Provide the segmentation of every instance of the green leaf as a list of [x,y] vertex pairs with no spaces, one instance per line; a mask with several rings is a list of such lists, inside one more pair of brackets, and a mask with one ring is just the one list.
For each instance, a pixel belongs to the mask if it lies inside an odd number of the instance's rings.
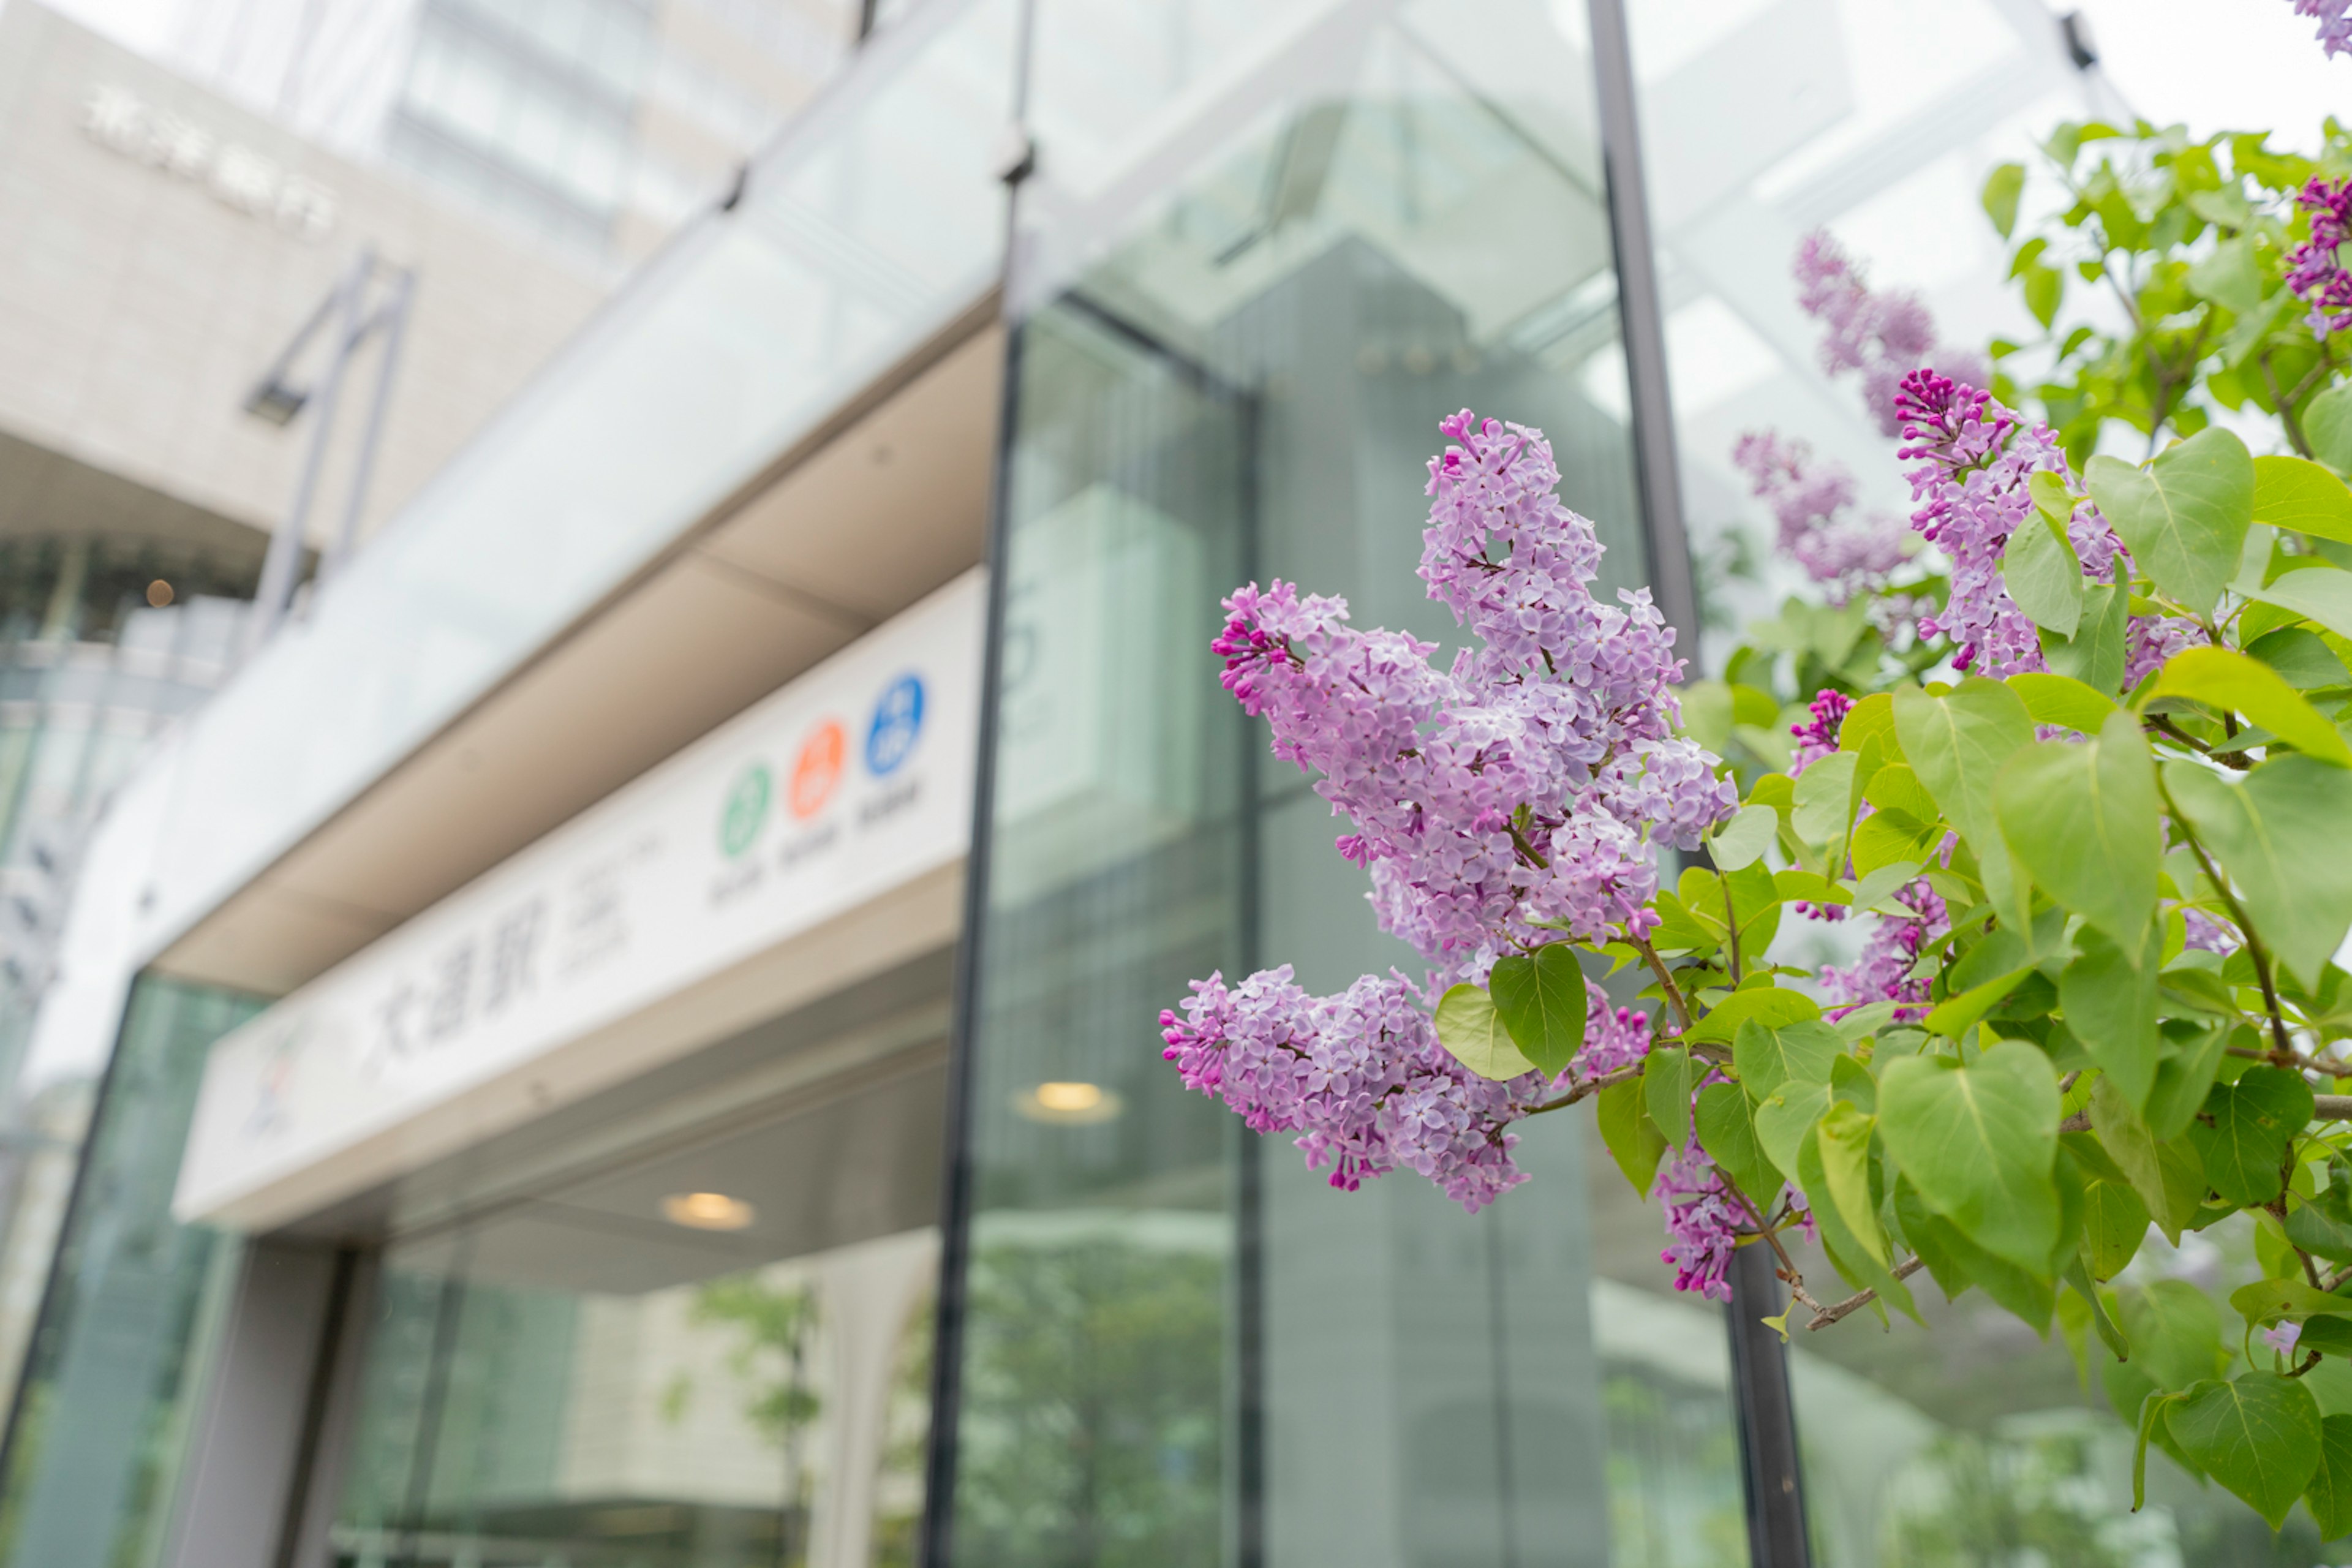
[[1772,1028],[1820,1017],[1819,1005],[1804,994],[1791,990],[1759,986],[1737,991],[1703,1018],[1686,1034],[1690,1042],[1732,1043],[1741,1025],[1752,1020]]
[[1899,744],[1917,780],[1979,861],[1989,898],[2011,925],[2025,923],[2026,885],[2000,836],[1995,805],[1995,782],[2000,766],[2034,741],[2034,722],[2019,694],[2000,682],[1970,678],[1941,699],[1907,686],[1894,693],[1893,711]]
[[1743,807],[1712,835],[1707,842],[1709,853],[1718,868],[1727,872],[1740,869],[1759,859],[1777,834],[1778,814],[1769,805],[1750,805]]
[[2200,1172],[2186,1194],[2177,1192],[2178,1184],[2168,1184],[2161,1149],[2137,1112],[2103,1074],[2093,1080],[2088,1110],[2093,1129],[2109,1157],[2126,1178],[2170,1243],[2178,1247],[2180,1229],[2200,1205],[2204,1188]]
[[2304,1498],[2325,1542],[2352,1532],[2352,1413],[2327,1415],[2322,1418],[2319,1461]]
[[1768,1214],[1783,1184],[1783,1174],[1772,1163],[1757,1138],[1753,1102],[1738,1085],[1717,1082],[1699,1089],[1694,1119],[1702,1149],[1748,1198],[1759,1214]]
[[2189,267],[2185,279],[2190,290],[2200,297],[2222,305],[2237,316],[2251,315],[2262,307],[2262,280],[2250,237],[2240,236],[2219,244],[2208,255]]
[[1587,981],[1570,946],[1557,942],[1538,948],[1531,954],[1510,954],[1496,961],[1489,978],[1490,1000],[1518,1053],[1549,1077],[1558,1076],[1583,1046],[1588,1002]]
[[2087,734],[2095,734],[2107,716],[2118,710],[2113,699],[2080,680],[2067,676],[2036,672],[2011,676],[2007,682],[2021,698],[2036,723],[2058,725]]
[[1795,781],[1791,825],[1798,837],[1806,843],[1833,845],[1843,840],[1852,816],[1853,787],[1859,759],[1856,753],[1842,752],[1814,761]]
[[2340,767],[2352,769],[2352,745],[2276,671],[2242,653],[2218,647],[2198,647],[2182,650],[2163,665],[2149,697],[2180,696],[2242,714],[2301,752]]
[[1800,1086],[1828,1083],[1834,1062],[1843,1052],[1843,1042],[1833,1027],[1818,1020],[1793,1022],[1775,1030],[1751,1019],[1738,1027],[1734,1043],[1734,1067],[1748,1095],[1760,1101],[1792,1081]]
[[1824,1247],[1839,1272],[1858,1287],[1877,1290],[1882,1300],[1916,1321],[1921,1321],[1915,1302],[1903,1282],[1895,1279],[1875,1252],[1847,1225],[1842,1206],[1833,1199],[1825,1202],[1819,1194],[1830,1194],[1833,1186],[1824,1162],[1822,1133],[1816,1129],[1802,1138],[1796,1164],[1798,1184],[1811,1200],[1811,1211]]
[[2137,1254],[2150,1226],[2150,1210],[2129,1184],[2097,1178],[2087,1184],[2084,1198],[2083,1254],[2091,1274],[2101,1282],[2115,1278]]
[[2314,986],[2352,925],[2352,857],[2333,850],[2352,814],[2352,773],[2305,756],[2287,754],[2264,762],[2235,783],[2185,761],[2165,765],[2165,788],[2200,841],[2233,880],[2257,935],[2294,976]]
[[1900,1058],[1885,1065],[1880,1079],[1880,1130],[1891,1156],[1933,1206],[1982,1248],[2031,1269],[2045,1269],[2058,1236],[2059,1205],[2053,1176],[2061,1100],[2051,1062],[2037,1048],[2020,1040],[1992,1045],[1967,1068],[1924,1057]]
[[2290,1208],[2284,1227],[2288,1239],[2302,1250],[2340,1263],[2352,1262],[2352,1206],[2341,1180],[2331,1180],[2330,1185]]
[[1889,1246],[1872,1193],[1869,1154],[1875,1120],[1852,1104],[1834,1100],[1816,1128],[1828,1194],[1845,1226],[1866,1253],[1883,1268],[1891,1265]]
[[1486,992],[1468,984],[1457,984],[1444,994],[1435,1011],[1434,1021],[1440,1042],[1445,1049],[1471,1071],[1490,1080],[1506,1081],[1534,1070],[1534,1065],[1517,1049]]
[[2324,566],[2286,573],[2267,586],[2241,581],[2235,586],[2249,598],[2292,612],[2295,616],[2314,622],[2342,637],[2352,637],[2352,573]]
[[2146,1458],[2148,1444],[2153,1436],[2168,1449],[2172,1445],[2165,1441],[2164,1423],[2167,1411],[2181,1403],[2186,1395],[2151,1391],[2144,1396],[2139,1412],[2133,1472],[2133,1511],[2137,1512],[2146,1503]]
[[2174,1438],[2208,1474],[2251,1506],[2276,1531],[2315,1472],[2322,1433],[2321,1417],[2309,1391],[2300,1383],[2263,1371],[2249,1371],[2231,1383],[2208,1382],[2192,1386],[2184,1401],[2165,1417]]
[[2252,456],[2237,435],[2214,426],[2166,450],[2144,469],[2107,456],[2091,458],[2084,476],[2095,502],[2159,588],[2200,614],[2210,614],[2235,571],[2252,515],[2254,476]]
[[[2265,1325],[2286,1320],[2301,1321],[2313,1316],[2352,1317],[2352,1300],[2329,1294],[2299,1279],[2280,1278],[2257,1281],[2234,1290],[2229,1298],[2231,1306],[2252,1324]],[[2286,1264],[2293,1266],[2291,1254]]]
[[2213,1191],[2233,1205],[2250,1206],[2270,1203],[2283,1192],[2282,1168],[2291,1141],[2310,1122],[2314,1109],[2313,1094],[2299,1074],[2265,1065],[2249,1068],[2234,1084],[2215,1084],[2208,1094],[2202,1114],[2189,1127],[2188,1135],[2203,1161],[2207,1179]]
[[2063,275],[2052,268],[2037,261],[2027,265],[2021,275],[2022,294],[2029,310],[2046,330],[2051,326],[2063,299]]
[[2084,582],[2080,562],[2062,525],[2038,511],[2021,522],[2008,540],[2003,555],[2003,581],[2011,600],[2035,624],[2065,637],[2074,635],[2083,611]]
[[1596,1098],[1596,1121],[1606,1148],[1638,1195],[1647,1198],[1666,1144],[1663,1136],[1643,1112],[1644,1087],[1639,1079],[1621,1081],[1603,1089]]
[[[2149,1130],[2162,1147],[2172,1148],[2199,1113],[2225,1055],[2229,1034],[2227,1027],[2212,1027],[2187,1040],[2172,1042],[2172,1050],[2160,1060],[2155,1088],[2148,1099],[2144,1118]],[[2201,1165],[2199,1173],[2200,1198],[2202,1176]]]
[[2160,1388],[2177,1391],[2214,1376],[2221,1357],[2221,1320],[2218,1308],[2203,1291],[2189,1282],[2169,1279],[2144,1287],[2125,1287],[2118,1291],[2118,1308],[2126,1337],[2134,1347],[2135,1364]]
[[2002,766],[1996,784],[1996,802],[2004,839],[2040,888],[2109,935],[2127,953],[2137,954],[2140,936],[2153,920],[2162,846],[2154,766],[2135,716],[2119,710],[2104,722],[2095,740],[2085,743],[2043,742],[2020,752]]
[[2156,1079],[2162,1043],[2158,1033],[2158,973],[2162,935],[2154,924],[2147,927],[2137,954],[2127,954],[2095,929],[2086,929],[2077,936],[2078,954],[2060,976],[2059,993],[2068,1028],[2082,1040],[2111,1088],[2122,1096],[2136,1115],[2144,1108]]
[[1792,1080],[1783,1084],[1758,1102],[1754,1119],[1758,1142],[1774,1166],[1785,1173],[1794,1173],[1800,1164],[1801,1147],[1831,1103],[1831,1089],[1827,1081],[1806,1083]]
[[2255,638],[2245,647],[2247,654],[2271,667],[2298,690],[2352,686],[2352,671],[2319,635],[2297,626],[2284,626]]
[[1644,1088],[1644,1104],[1651,1119],[1672,1148],[1686,1145],[1691,1131],[1691,1104],[1696,1085],[1705,1068],[1693,1061],[1686,1050],[1679,1046],[1660,1046],[1649,1053],[1641,1080]]
[[2111,584],[2085,584],[2082,619],[2074,637],[2066,639],[2044,628],[2038,637],[2047,662],[2053,672],[2075,679],[2104,694],[2118,690],[2128,661],[2128,593]]
[[2352,489],[2321,465],[2295,456],[2277,455],[2256,458],[2253,521],[2313,536],[2352,543]]
[[2340,472],[2352,473],[2352,383],[2337,384],[2310,399],[2299,419],[2315,458]]
[[2025,177],[2024,166],[2016,163],[2007,163],[1995,167],[1988,176],[1982,189],[1980,199],[1984,209],[1997,231],[2005,241],[2011,236]]
[[1958,1038],[2017,989],[2026,977],[2036,972],[2031,964],[1996,976],[1948,999],[1933,1009],[1922,1022],[1928,1033]]
[[1921,1259],[1948,1300],[1956,1299],[1978,1280],[1969,1265],[1973,1258],[1990,1257],[1965,1244],[1950,1223],[1929,1208],[1912,1183],[1897,1175],[1895,1193],[1895,1213],[1906,1243]]

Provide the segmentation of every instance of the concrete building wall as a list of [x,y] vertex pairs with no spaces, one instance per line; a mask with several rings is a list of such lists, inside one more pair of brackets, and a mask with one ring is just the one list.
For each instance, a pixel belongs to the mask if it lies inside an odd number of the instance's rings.
[[[404,180],[345,162],[32,4],[20,0],[0,11],[0,431],[256,528],[268,528],[288,505],[309,427],[269,426],[241,410],[253,384],[362,247],[418,273],[414,308],[362,531],[370,533],[450,457],[603,297],[604,280],[509,237]],[[313,511],[312,538],[322,539],[338,504]],[[347,390],[372,384],[372,360]]]

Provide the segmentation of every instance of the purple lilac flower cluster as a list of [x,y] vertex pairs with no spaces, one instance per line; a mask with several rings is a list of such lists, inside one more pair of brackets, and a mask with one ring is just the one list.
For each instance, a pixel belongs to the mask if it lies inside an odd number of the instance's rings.
[[1850,472],[1836,463],[1816,458],[1808,446],[1768,431],[1745,434],[1735,446],[1732,461],[1750,479],[1753,494],[1766,501],[1776,516],[1778,546],[1815,581],[1825,585],[1832,603],[1843,605],[1855,593],[1877,586],[1906,559],[1907,531],[1900,521],[1883,513],[1860,514],[1855,510],[1856,481]]
[[[2289,289],[2311,308],[2306,320],[2313,331],[2323,336],[2352,328],[2352,276],[2339,259],[2339,248],[2352,235],[2352,180],[2329,180],[2315,175],[2297,196],[2297,204],[2310,214],[2310,238],[2292,248],[2287,257]],[[2352,26],[2340,16],[2329,26]],[[2339,47],[2331,40],[2331,53]]]
[[2320,26],[2315,36],[2328,55],[2352,54],[2352,0],[2295,0],[2295,14],[2319,20]]
[[1873,928],[1855,963],[1845,967],[1824,965],[1820,976],[1822,986],[1839,1000],[1828,1011],[1830,1016],[1840,1016],[1860,1006],[1883,1001],[1895,1003],[1895,1021],[1915,1024],[1930,1011],[1929,977],[1914,978],[1911,973],[1925,947],[1949,929],[1948,907],[1924,877],[1896,890],[1895,900],[1913,911],[1915,918],[1882,916]]
[[1919,299],[1907,292],[1875,292],[1866,285],[1861,268],[1826,231],[1815,231],[1801,241],[1792,267],[1801,309],[1824,325],[1820,360],[1829,374],[1857,371],[1862,376],[1865,401],[1885,436],[1900,435],[1903,421],[1895,399],[1904,378],[1932,358],[1961,380],[1982,383],[1990,370],[1980,353],[1947,345],[1937,347],[1933,318]]
[[[1282,968],[1229,986],[1214,976],[1161,1020],[1168,1055],[1189,1086],[1223,1098],[1260,1131],[1296,1131],[1311,1164],[1345,1188],[1400,1165],[1423,1172],[1473,1211],[1517,1183],[1507,1126],[1557,1087],[1535,1072],[1500,1085],[1473,1076],[1439,1046],[1427,1009],[1448,983],[1482,980],[1498,954],[1570,934],[1590,940],[1653,927],[1656,845],[1691,848],[1738,804],[1709,753],[1675,734],[1674,635],[1642,591],[1604,605],[1589,590],[1603,552],[1590,523],[1557,500],[1559,471],[1542,434],[1461,412],[1440,427],[1455,443],[1430,463],[1431,511],[1420,575],[1478,640],[1443,672],[1429,663],[1435,646],[1402,633],[1353,628],[1343,600],[1304,595],[1282,581],[1236,591],[1214,648],[1226,661],[1223,683],[1248,712],[1269,720],[1275,753],[1321,775],[1314,786],[1351,826],[1337,847],[1370,874],[1377,920],[1434,966],[1425,984],[1368,975],[1338,997],[1310,996]],[[1611,1009],[1596,990],[1575,1075],[1628,1065],[1647,1050],[1647,1017]]]
[[1853,700],[1835,689],[1826,687],[1815,694],[1809,706],[1809,721],[1790,727],[1790,732],[1797,743],[1787,771],[1790,777],[1800,776],[1808,765],[1838,752],[1843,721],[1854,705]]
[[1732,1298],[1727,1274],[1742,1225],[1749,1217],[1727,1180],[1694,1137],[1682,1148],[1669,1150],[1661,1163],[1652,1189],[1663,1210],[1669,1244],[1661,1253],[1661,1260],[1675,1268],[1675,1288],[1727,1304]]
[[[1955,645],[1955,668],[1996,679],[2046,668],[2036,626],[2009,597],[2002,577],[2003,554],[2011,534],[2035,513],[2028,485],[2033,473],[2048,471],[2075,481],[2048,424],[2026,420],[1979,389],[1925,369],[1906,377],[1898,395],[1907,444],[1897,458],[1919,462],[1906,475],[1921,505],[1911,520],[1925,538],[1937,544],[1951,563],[1949,596],[1942,611],[1919,618],[1920,636],[1944,635]],[[2181,648],[2205,640],[2203,631],[2190,618],[2135,616],[2127,626],[2126,689]],[[2120,580],[2128,571],[2128,552],[2095,507],[2083,500],[2071,513],[2066,531],[2086,579],[2103,584]]]

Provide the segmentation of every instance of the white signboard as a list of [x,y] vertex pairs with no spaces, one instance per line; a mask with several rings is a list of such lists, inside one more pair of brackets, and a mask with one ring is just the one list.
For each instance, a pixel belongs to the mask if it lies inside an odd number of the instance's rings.
[[217,1041],[208,1062],[173,1208],[184,1219],[236,1215],[242,1198],[294,1178],[355,1143],[415,1122],[459,1096],[963,857],[969,837],[983,596],[977,571],[950,585]]

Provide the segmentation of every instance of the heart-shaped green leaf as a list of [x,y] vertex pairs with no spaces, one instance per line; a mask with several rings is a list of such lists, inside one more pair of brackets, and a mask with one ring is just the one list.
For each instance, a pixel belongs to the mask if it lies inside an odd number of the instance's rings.
[[1967,1067],[1921,1056],[1888,1062],[1880,1076],[1879,1130],[1892,1158],[1932,1205],[1979,1247],[2028,1268],[2046,1271],[2059,1232],[2060,1206],[2053,1173],[2061,1104],[2051,1059],[2024,1041],[1997,1042]]
[[1488,982],[1493,1006],[1520,1054],[1550,1078],[1564,1070],[1583,1045],[1588,1001],[1587,982],[1572,950],[1565,943],[1549,943],[1528,954],[1510,954],[1496,961]]
[[1644,1086],[1639,1079],[1622,1080],[1603,1089],[1596,1098],[1596,1124],[1612,1158],[1638,1195],[1647,1198],[1667,1143],[1643,1110]]
[[2211,1299],[2192,1283],[2180,1280],[2160,1280],[2146,1287],[2126,1286],[2117,1291],[2121,1324],[2134,1350],[2134,1362],[2157,1386],[2168,1390],[2182,1390],[2201,1380],[2212,1378],[2222,1357],[2221,1316]]
[[2352,573],[2327,567],[2315,567],[2285,573],[2266,585],[2241,581],[2234,585],[2248,597],[2312,621],[2340,636],[2352,637]]
[[2251,455],[2238,436],[2217,425],[2166,450],[2144,469],[2113,458],[2093,458],[2084,473],[2094,501],[2130,550],[2135,560],[2166,594],[2200,614],[2210,614],[2236,570],[2253,510],[2254,469]]
[[2230,1383],[2208,1382],[2194,1385],[2165,1418],[2175,1439],[2210,1476],[2254,1509],[2276,1531],[2317,1470],[2322,1433],[2321,1415],[2308,1389],[2300,1382],[2256,1369]]
[[2036,723],[2059,725],[2087,734],[2095,734],[2106,718],[2117,710],[2114,700],[2079,680],[2064,675],[2035,672],[2011,676],[2006,683],[2021,696]]
[[1775,1030],[1753,1020],[1740,1025],[1734,1040],[1734,1067],[1748,1095],[1760,1101],[1791,1082],[1801,1085],[1827,1084],[1835,1060],[1844,1052],[1844,1041],[1832,1026],[1816,1020],[1791,1022]]
[[2202,1114],[2190,1124],[2187,1134],[2202,1159],[2209,1184],[2225,1200],[2243,1207],[2267,1204],[2280,1195],[2284,1187],[2283,1167],[2291,1141],[2308,1124],[2314,1112],[2314,1095],[2299,1074],[2266,1065],[2249,1068],[2234,1084],[2215,1084],[2207,1095]]
[[2080,681],[2101,694],[2112,694],[2120,688],[2128,659],[2128,591],[2112,584],[2085,584],[2082,614],[2075,633],[2068,638],[2043,627],[2038,638],[2052,672]]
[[1469,1070],[1489,1080],[1506,1081],[1534,1070],[1534,1065],[1517,1049],[1486,992],[1472,984],[1457,984],[1443,994],[1433,1017],[1441,1045]]
[[2079,560],[2061,524],[2037,510],[2019,524],[2007,540],[2003,554],[2003,582],[2011,600],[2036,625],[2069,638],[2075,633],[2084,605],[2084,583]]
[[1688,1033],[1687,1038],[1696,1043],[1732,1043],[1740,1026],[1751,1020],[1771,1027],[1820,1017],[1819,1005],[1802,994],[1792,990],[1758,986],[1735,992],[1706,1015]]
[[2323,1417],[2319,1462],[2304,1497],[2325,1542],[2352,1532],[2352,1415],[2338,1414]]
[[1681,1148],[1688,1142],[1691,1128],[1692,1101],[1697,1081],[1704,1070],[1702,1064],[1694,1062],[1687,1051],[1679,1046],[1659,1046],[1648,1054],[1643,1071],[1644,1104],[1652,1121],[1673,1148]]
[[2162,773],[2165,788],[2206,848],[2217,858],[2233,882],[2260,938],[2294,975],[2313,985],[2352,927],[2352,856],[2313,849],[2333,844],[2352,818],[2352,773],[2304,756],[2286,755],[2264,762],[2234,784],[2193,763],[2168,763]]
[[1718,868],[1727,872],[1739,869],[1759,860],[1775,837],[1779,816],[1770,806],[1750,805],[1739,810],[1711,835],[1707,841],[1708,852]]
[[2221,647],[2198,646],[2177,654],[2160,669],[2149,697],[2180,696],[2209,704],[2219,710],[2239,712],[2302,752],[2343,768],[2352,768],[2352,750],[2340,732],[2273,668],[2240,652]]
[[1895,693],[1892,710],[1901,748],[1916,778],[1942,814],[1979,858],[1989,898],[2011,925],[2024,923],[2026,886],[2000,837],[1995,804],[1995,782],[2000,767],[2034,739],[2034,722],[2019,694],[2000,682],[1970,679],[1941,699],[1907,686]]
[[2155,1082],[2162,1045],[2158,1030],[2158,970],[2161,943],[2159,929],[2152,923],[2146,930],[2138,953],[2127,955],[2095,929],[2086,929],[2077,936],[2078,955],[2060,976],[2059,995],[2068,1028],[2084,1044],[2110,1086],[2123,1096],[2136,1115],[2143,1110]]
[[1700,1089],[1695,1110],[1696,1128],[1703,1150],[1748,1197],[1759,1214],[1769,1214],[1783,1185],[1783,1175],[1765,1153],[1755,1131],[1754,1103],[1738,1085],[1717,1082]]
[[2127,954],[2138,955],[2141,936],[2154,918],[2162,847],[2154,766],[2136,717],[2120,710],[2103,723],[2095,741],[2080,743],[2051,741],[2025,748],[2002,765],[1996,784],[1996,802],[2003,838],[2040,889],[2102,930]]
[[2268,456],[2255,458],[2254,522],[2352,543],[2352,489],[2320,465],[2295,456]]

